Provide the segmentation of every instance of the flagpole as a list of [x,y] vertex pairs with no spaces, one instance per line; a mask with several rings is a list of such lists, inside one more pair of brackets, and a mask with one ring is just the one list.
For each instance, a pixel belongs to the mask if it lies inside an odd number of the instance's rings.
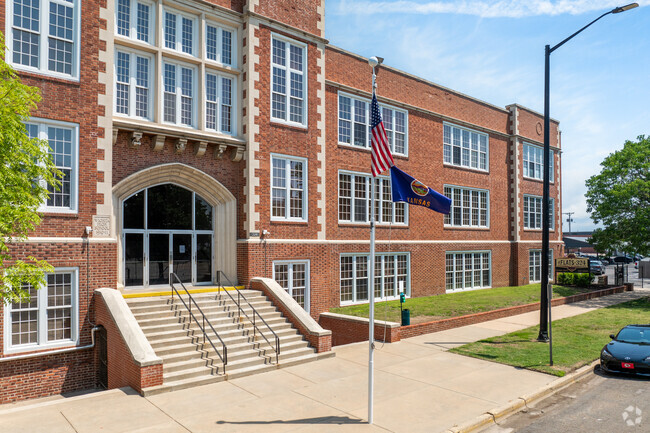
[[[370,201],[371,205],[370,212],[370,253],[369,276],[370,279],[368,291],[369,301],[369,353],[368,376],[368,423],[373,425],[373,401],[374,379],[374,297],[375,265],[375,216],[374,218],[375,200],[374,194],[375,188],[375,179],[372,175],[370,178]],[[379,63],[377,57],[371,57],[368,62],[372,68],[372,92],[374,97],[376,89],[376,79],[375,68]]]

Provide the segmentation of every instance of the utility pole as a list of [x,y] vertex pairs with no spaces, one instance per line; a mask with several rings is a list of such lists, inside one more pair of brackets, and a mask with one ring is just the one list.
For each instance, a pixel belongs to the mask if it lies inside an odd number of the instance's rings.
[[568,215],[567,221],[569,225],[569,234],[571,234],[571,224],[573,221],[574,220],[570,217],[576,212],[564,212],[562,213]]

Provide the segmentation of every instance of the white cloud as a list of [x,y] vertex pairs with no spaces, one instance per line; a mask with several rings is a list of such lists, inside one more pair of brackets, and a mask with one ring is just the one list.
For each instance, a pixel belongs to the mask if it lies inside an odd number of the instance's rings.
[[518,18],[534,16],[567,14],[576,15],[594,11],[611,9],[619,5],[619,0],[603,1],[595,2],[591,0],[492,0],[438,1],[420,2],[404,0],[388,1],[350,1],[342,0],[336,13],[344,15],[351,14],[365,15],[376,14],[394,14],[398,13],[427,15],[432,14],[460,14],[478,16],[488,18],[497,18],[501,17]]

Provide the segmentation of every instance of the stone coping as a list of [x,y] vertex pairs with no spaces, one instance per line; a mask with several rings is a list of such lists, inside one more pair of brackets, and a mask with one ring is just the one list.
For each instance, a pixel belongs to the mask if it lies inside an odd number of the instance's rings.
[[140,367],[162,364],[163,360],[157,356],[136,320],[133,314],[119,291],[115,289],[107,288],[102,288],[95,291],[98,295],[102,297],[110,314],[113,319],[118,330],[136,365]]

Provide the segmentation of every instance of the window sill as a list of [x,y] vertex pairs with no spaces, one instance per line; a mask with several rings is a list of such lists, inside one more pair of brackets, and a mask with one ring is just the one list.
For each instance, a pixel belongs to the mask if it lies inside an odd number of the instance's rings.
[[304,132],[304,133],[308,132],[308,128],[307,124],[302,124],[292,123],[279,119],[271,118],[270,122],[272,126],[276,126],[294,130],[300,132]]
[[[369,221],[365,223],[359,222],[343,222],[339,221],[338,223],[340,227],[361,228],[368,228],[370,225]],[[408,224],[397,224],[381,223],[375,222],[375,227],[378,228],[406,229],[409,228]]]
[[456,165],[448,163],[443,163],[443,167],[467,171],[475,172],[481,174],[489,175],[490,173],[489,168],[488,170],[475,168]]
[[[60,349],[73,348],[77,347],[79,341],[67,340],[66,341],[44,345],[31,345],[22,347],[18,347],[8,348],[4,351],[3,355],[21,355],[33,353],[42,353],[46,355],[48,351],[56,350]],[[10,358],[10,356],[6,356],[5,358]]]
[[271,224],[274,225],[299,225],[306,226],[309,224],[308,220],[295,220],[275,219],[271,219]]
[[[537,183],[543,183],[543,179],[539,179],[525,176],[522,176],[522,179],[526,181],[529,181]],[[548,182],[550,183],[548,184],[554,184],[554,181],[552,180]]]
[[60,211],[43,210],[38,212],[42,215],[41,216],[50,218],[55,217],[69,218],[74,219],[78,219],[79,215],[77,211]]
[[[346,149],[362,151],[370,153],[372,148],[368,147],[363,147],[339,142],[338,145],[339,148]],[[398,158],[404,160],[408,160],[409,158],[408,154],[406,154],[392,153],[393,158]]]
[[443,228],[445,230],[459,230],[478,231],[489,231],[491,227],[474,227],[462,226],[444,225]]
[[52,74],[45,71],[41,72],[30,69],[24,69],[19,66],[21,65],[10,64],[14,69],[21,77],[25,77],[32,78],[40,80],[46,80],[70,86],[78,87],[82,86],[79,78],[61,76]]

